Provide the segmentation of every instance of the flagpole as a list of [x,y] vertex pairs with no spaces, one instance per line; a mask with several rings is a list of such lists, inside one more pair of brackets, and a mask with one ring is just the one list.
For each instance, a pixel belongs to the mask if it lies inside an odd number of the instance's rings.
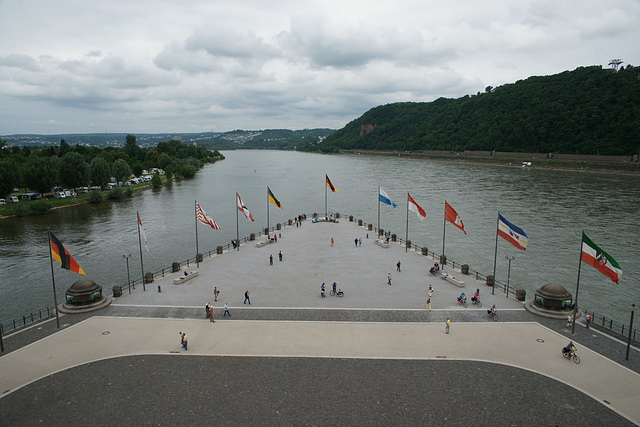
[[196,258],[197,268],[199,268],[198,255],[199,251],[198,244],[198,236],[197,221],[198,223],[197,216],[197,202],[198,201],[194,200],[194,212],[195,226],[196,246]]
[[51,234],[50,230],[48,230],[49,238],[49,251],[51,267],[52,280],[53,286],[54,305],[54,309],[56,316],[56,320],[58,330],[60,328],[59,321],[57,302],[56,290],[55,283],[55,278],[53,266],[53,262],[51,244]]
[[269,203],[269,187],[267,186],[268,191],[267,192],[267,230],[270,230],[269,215],[270,208]]
[[326,218],[328,214],[327,205],[327,197],[328,177],[329,176],[325,175],[325,187],[324,185],[325,193],[325,216]]
[[493,280],[492,290],[492,294],[493,296],[495,291],[496,275],[497,255],[498,239],[498,235],[499,219],[500,215],[498,211],[498,215],[496,229],[496,239],[495,248],[494,259]]
[[408,240],[408,227],[409,209],[409,194],[408,192],[407,203],[407,210],[406,212],[407,216],[406,221],[406,229],[405,248],[405,252],[409,251],[408,250],[407,244]]
[[575,331],[575,324],[577,320],[576,316],[578,309],[578,298],[579,284],[581,268],[582,256],[583,250],[582,250],[584,239],[584,229],[582,235],[580,246],[580,250],[579,265],[577,279],[576,292],[574,304],[574,313],[572,325],[572,336]]
[[[447,203],[445,199],[445,212],[443,222],[443,248],[442,252],[443,258],[445,255],[445,241],[446,223],[446,209]],[[445,259],[444,257],[443,259]]]
[[138,228],[139,246],[140,254],[142,277],[143,291],[146,291],[145,282],[144,270],[143,263],[143,256],[141,242],[141,234],[140,227],[141,219],[140,221],[139,211],[137,211],[137,215],[138,223],[137,222]]
[[378,203],[377,222],[377,233],[376,233],[379,237],[380,233],[379,234],[380,229],[380,185],[378,188]]
[[236,191],[236,222],[237,236],[236,241],[237,239],[237,250],[239,251],[240,244],[239,241],[239,230],[238,211],[238,194]]

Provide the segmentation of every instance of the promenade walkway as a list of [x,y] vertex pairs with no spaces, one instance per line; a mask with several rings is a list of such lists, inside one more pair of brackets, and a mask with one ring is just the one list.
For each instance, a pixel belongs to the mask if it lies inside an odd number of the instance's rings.
[[[640,424],[638,363],[625,366],[618,362],[623,344],[580,327],[575,339],[582,362],[579,366],[561,357],[560,350],[568,341],[562,321],[537,318],[523,309],[521,304],[454,270],[448,272],[465,282],[467,295],[480,288],[484,308],[463,308],[454,301],[461,289],[427,274],[434,261],[393,243],[386,249],[374,244],[373,235],[352,223],[305,223],[302,228],[286,227],[277,242],[258,248],[253,242],[200,263],[199,276],[181,285],[172,285],[178,272],[116,299],[110,307],[91,314],[62,316],[63,328],[56,333],[54,320],[4,338],[9,352],[0,358],[0,415],[11,425],[31,425],[42,420],[54,425],[92,423],[96,425],[119,424],[322,424],[377,425],[393,423],[414,424],[466,424],[470,422],[521,425],[594,423],[612,425]],[[346,296],[320,298],[320,284],[336,281]],[[499,309],[500,322],[491,321],[484,310],[494,302]],[[205,303],[214,303],[216,323],[204,319]],[[432,312],[425,309],[428,283],[433,285]],[[188,333],[189,350],[180,350],[179,331]],[[444,321],[449,316],[453,321],[450,334],[445,334]],[[222,317],[222,306],[228,301],[232,317]],[[242,304],[248,288],[252,305]],[[218,301],[214,302],[213,287],[221,289]],[[84,414],[85,399],[91,404],[91,412]],[[640,359],[640,353],[633,349],[631,361]],[[387,273],[392,274],[392,285],[387,285]],[[355,246],[354,239],[362,237],[362,245]],[[402,272],[395,271],[399,259]]]

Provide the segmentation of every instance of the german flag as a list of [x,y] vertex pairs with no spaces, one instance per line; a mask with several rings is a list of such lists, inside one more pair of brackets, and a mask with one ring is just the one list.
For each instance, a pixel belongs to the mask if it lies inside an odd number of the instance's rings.
[[50,239],[51,257],[61,264],[62,268],[84,275],[86,275],[82,269],[54,234],[49,231]]
[[281,209],[284,210],[281,204],[275,196],[274,196],[269,187],[267,187],[268,191],[268,198],[269,202],[270,202]]
[[330,188],[332,192],[336,192],[338,191],[333,185],[327,175],[326,176],[326,186]]

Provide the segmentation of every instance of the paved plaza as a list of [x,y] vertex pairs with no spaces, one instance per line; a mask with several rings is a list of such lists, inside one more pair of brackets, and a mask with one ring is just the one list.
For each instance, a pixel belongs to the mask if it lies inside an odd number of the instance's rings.
[[[582,363],[577,365],[561,357],[560,350],[569,340],[564,321],[540,318],[524,310],[522,303],[465,275],[447,266],[448,273],[463,281],[468,295],[479,289],[484,306],[463,308],[455,301],[462,289],[427,273],[435,261],[392,242],[387,249],[375,244],[372,232],[347,221],[315,224],[308,220],[300,227],[286,227],[279,232],[278,242],[259,247],[251,242],[165,277],[116,298],[109,307],[93,313],[61,316],[59,331],[53,319],[4,337],[7,351],[0,359],[0,411],[4,425],[31,425],[45,422],[52,425],[193,424],[320,425],[444,424],[551,425],[635,425],[640,423],[638,349],[632,349],[630,364],[621,360],[624,344],[581,326],[574,337]],[[328,291],[335,280],[346,296],[320,296],[320,284],[326,282]],[[178,286],[172,282],[185,271],[198,271],[198,276]],[[204,306],[208,301],[215,305],[215,324],[205,318]],[[495,303],[501,320],[491,321],[485,310]],[[434,286],[430,311],[425,308],[428,285]],[[188,350],[181,349],[179,331],[188,333]],[[223,317],[223,303],[228,302],[232,317]],[[450,334],[445,334],[445,318],[452,319]],[[250,291],[251,305],[244,303],[244,291]],[[213,287],[220,289],[219,301],[214,302]],[[362,238],[362,245],[354,245],[355,238]]]

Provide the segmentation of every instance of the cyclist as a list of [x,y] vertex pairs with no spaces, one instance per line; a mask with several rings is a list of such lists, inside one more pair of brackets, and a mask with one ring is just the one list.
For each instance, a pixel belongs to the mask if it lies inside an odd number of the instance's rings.
[[336,282],[333,282],[332,287],[334,294],[338,291],[336,291],[337,286]]
[[321,297],[325,297],[325,283],[323,282],[321,286]]
[[495,306],[495,304],[493,304],[491,308],[492,309],[487,310],[488,314],[493,316],[494,315],[496,314],[497,310]]
[[471,299],[471,301],[475,301],[474,302],[478,300],[479,296],[479,289],[478,288],[474,294],[474,295]]
[[577,349],[575,345],[574,345],[572,341],[570,341],[570,342],[567,346],[562,349],[562,352],[564,356],[570,359],[573,355]]
[[457,299],[459,303],[460,301],[460,303],[465,301],[466,300],[466,296],[465,292],[462,292],[458,298]]

